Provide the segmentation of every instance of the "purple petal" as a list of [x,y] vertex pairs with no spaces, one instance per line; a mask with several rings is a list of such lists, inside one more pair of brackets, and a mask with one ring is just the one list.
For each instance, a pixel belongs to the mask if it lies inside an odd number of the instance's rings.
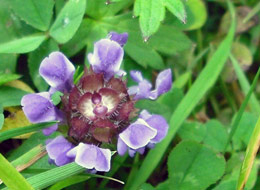
[[121,133],[120,132],[119,136],[124,142],[127,145],[131,148],[133,149],[137,149],[146,146],[150,141],[152,139],[156,136],[157,131],[149,126],[143,119],[138,119],[135,123],[131,124],[128,128]]
[[108,80],[114,75],[118,72],[119,72],[123,57],[124,53],[124,52],[121,46],[116,42],[109,39],[102,39],[94,44],[94,50],[93,54],[88,54],[88,59],[95,73],[104,73],[106,80]]
[[138,85],[139,90],[135,97],[134,98],[135,100],[144,99],[148,98],[149,97],[152,86],[150,82],[146,80],[142,80],[144,81],[141,81]]
[[140,71],[132,70],[134,71],[130,71],[130,75],[132,79],[136,82],[138,82],[138,83],[142,81],[143,79],[142,73]]
[[56,120],[57,116],[56,113],[56,109],[55,107],[50,100],[50,94],[47,92],[42,92],[44,93],[29,94],[24,96],[21,101],[22,108],[27,118],[33,123],[45,122],[52,121]]
[[136,150],[132,149],[129,148],[128,153],[130,157],[134,157],[136,152]]
[[162,116],[158,115],[152,115],[150,118],[146,119],[146,121],[149,125],[151,127],[157,130],[157,134],[156,135],[151,141],[151,143],[157,143],[161,141],[163,139],[164,139],[167,134],[168,130],[169,126],[168,128],[168,124],[167,122]]
[[131,95],[136,95],[139,91],[139,87],[137,86],[132,86],[128,88],[128,94]]
[[128,146],[123,142],[125,141],[121,141],[123,140],[119,137],[118,139],[117,146],[117,151],[119,155],[123,156],[126,152],[128,148]]
[[46,149],[50,158],[50,159],[54,160],[55,164],[58,166],[60,166],[66,164],[73,161],[72,160],[72,159],[67,156],[66,155],[69,150],[71,150],[74,146],[69,142],[62,136],[58,136],[46,145]]
[[58,124],[56,124],[52,126],[44,129],[42,131],[44,135],[49,136],[50,135],[58,129]]
[[147,110],[142,110],[140,114],[139,113],[139,118],[141,118],[145,120],[146,120],[152,116]]
[[167,69],[159,73],[158,77],[157,75],[155,90],[151,92],[151,97],[149,98],[154,99],[155,99],[162,94],[167,92],[171,89],[172,85],[172,74],[171,69]]
[[144,147],[137,149],[137,153],[138,152],[141,154],[143,154],[145,150],[145,147]]
[[65,55],[60,52],[54,52],[49,55],[49,57],[45,58],[42,62],[39,69],[40,74],[45,80],[52,88],[52,93],[55,89],[64,92],[69,92],[73,85],[73,75],[75,71],[75,69],[72,63],[67,59]]
[[70,156],[74,156],[76,152],[75,162],[79,165],[88,169],[95,169],[98,171],[104,171],[106,172],[110,170],[111,151],[108,149],[103,149],[98,147],[94,145],[84,144],[85,143],[80,143],[76,149],[72,150],[66,155]]
[[108,172],[110,169],[111,153],[112,152],[108,149],[104,149],[96,147],[97,149],[97,157],[95,169],[98,171],[103,171]]
[[115,32],[110,32],[108,35],[111,40],[115,41],[123,47],[126,43],[128,39],[128,33],[124,33],[120,34]]

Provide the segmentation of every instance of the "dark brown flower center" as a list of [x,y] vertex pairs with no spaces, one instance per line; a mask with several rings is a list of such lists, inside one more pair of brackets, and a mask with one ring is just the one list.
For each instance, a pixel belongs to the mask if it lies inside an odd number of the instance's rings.
[[129,125],[129,121],[134,115],[136,111],[134,107],[134,103],[131,99],[127,92],[126,82],[119,78],[112,77],[108,82],[104,80],[103,74],[97,74],[89,70],[85,70],[85,74],[81,79],[78,84],[74,86],[70,93],[64,95],[63,99],[64,109],[67,115],[67,119],[70,127],[68,135],[73,138],[76,143],[81,142],[99,144],[103,142],[110,143],[115,136]]

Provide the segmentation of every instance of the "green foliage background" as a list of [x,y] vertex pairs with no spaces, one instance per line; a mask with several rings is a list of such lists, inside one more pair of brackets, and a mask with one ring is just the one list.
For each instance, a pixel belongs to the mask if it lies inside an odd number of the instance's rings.
[[[259,42],[260,38],[260,23],[259,19],[260,3],[256,0],[203,0],[63,0],[0,0],[0,180],[0,189],[48,189],[52,190],[65,189],[107,189],[146,190],[256,190],[260,189],[259,167],[260,159],[258,153],[260,136],[260,125],[258,119],[260,113],[258,69],[260,62]],[[112,168],[110,172],[93,175],[85,173],[83,168],[73,163],[60,167],[48,164],[48,157],[44,154],[46,137],[37,131],[54,123],[30,125],[21,111],[20,100],[25,94],[47,90],[48,86],[38,73],[39,66],[43,58],[54,51],[61,51],[71,59],[80,72],[88,63],[87,54],[93,51],[93,43],[107,36],[110,31],[127,32],[129,36],[122,66],[125,71],[141,70],[147,80],[153,81],[160,70],[171,68],[173,72],[173,89],[155,101],[143,100],[137,103],[138,108],[163,115],[169,123],[170,127],[167,137],[152,150],[147,150],[144,155],[137,155],[132,159],[126,156],[122,157],[115,154],[112,159]],[[135,84],[128,75],[127,78],[129,86]],[[37,157],[35,164],[29,162]],[[14,168],[23,168],[18,173]],[[36,132],[31,136],[28,132]],[[19,135],[19,140],[14,140]],[[55,133],[52,138],[59,134]]]

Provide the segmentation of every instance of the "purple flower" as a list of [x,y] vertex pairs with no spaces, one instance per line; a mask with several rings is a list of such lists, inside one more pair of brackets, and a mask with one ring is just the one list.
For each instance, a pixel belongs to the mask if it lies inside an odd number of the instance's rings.
[[98,146],[88,144],[80,143],[79,145],[68,152],[67,155],[68,156],[72,158],[75,158],[75,162],[79,165],[85,168],[90,169],[94,169],[98,171],[102,171],[106,172],[110,170],[111,151],[109,149],[105,149],[97,147]]
[[68,163],[72,162],[74,160],[70,157],[69,157],[66,155],[68,151],[70,151],[73,147],[74,149],[74,145],[66,140],[63,136],[59,136],[49,142],[46,146],[46,149],[50,158],[57,166],[61,166]]
[[113,76],[116,74],[121,76],[122,75],[126,75],[124,71],[120,70],[120,66],[122,62],[124,53],[122,46],[126,43],[128,36],[126,33],[120,34],[113,32],[109,34],[110,38],[111,39],[103,39],[99,41],[94,44],[94,52],[88,54],[88,59],[95,73],[103,73],[106,80],[108,80]]
[[162,94],[167,92],[171,89],[172,85],[172,74],[170,69],[167,69],[159,73],[156,79],[156,83],[155,88],[154,90],[150,90],[152,89],[152,84],[148,81],[145,79],[143,79],[143,77],[140,71],[131,71],[130,74],[133,80],[139,84],[137,86],[133,86],[129,88],[128,92],[130,95],[134,95],[134,99],[136,100],[149,98],[150,99],[154,100]]
[[52,94],[56,91],[67,92],[69,92],[73,86],[73,75],[75,71],[75,68],[71,62],[67,59],[65,55],[60,52],[53,52],[46,58],[42,61],[40,66],[39,71],[40,74],[51,87],[50,89],[50,93]]
[[120,155],[124,155],[127,150],[129,150],[129,156],[133,156],[136,151],[142,154],[144,152],[144,148],[147,146],[151,147],[154,144],[160,142],[166,136],[168,129],[168,125],[166,121],[162,116],[158,115],[151,115],[148,111],[144,110],[140,113],[139,119],[135,122],[133,123],[121,133],[120,132],[117,147],[118,152]]
[[119,45],[123,47],[126,43],[128,39],[128,33],[125,33],[119,34],[115,32],[110,32],[108,35],[111,40],[116,41]]
[[[21,101],[22,108],[26,116],[32,124],[33,123],[37,123],[53,121],[58,120],[62,120],[61,115],[61,114],[57,108],[55,107],[51,101],[50,93],[48,92],[41,92],[43,93],[29,94],[24,96]],[[57,130],[58,126],[58,124],[56,124],[52,126],[43,130],[44,135],[49,135],[53,132]]]
[[[128,150],[129,155],[134,156],[135,152],[144,153],[146,147],[150,147],[159,142],[166,136],[168,128],[168,124],[162,116],[158,115],[151,115],[145,110],[141,112],[139,118],[133,122],[133,120],[137,115],[138,110],[134,107],[136,100],[146,98],[155,99],[162,94],[170,90],[172,83],[171,69],[160,72],[156,80],[155,89],[152,91],[152,85],[149,81],[145,80],[140,72],[136,71],[131,71],[131,77],[139,84],[133,87],[127,88],[126,81],[121,77],[117,77],[125,74],[120,68],[124,54],[123,47],[129,37],[127,33],[119,34],[111,31],[107,39],[103,39],[95,43],[94,48],[94,52],[89,54],[88,58],[91,65],[89,69],[85,68],[83,75],[77,84],[73,84],[73,77],[75,69],[71,62],[60,52],[51,53],[48,57],[43,60],[40,66],[40,74],[51,87],[49,91],[35,94],[31,94],[24,96],[21,103],[25,114],[32,123],[44,122],[57,120],[64,121],[68,125],[67,138],[60,136],[46,142],[46,149],[51,161],[59,166],[75,161],[79,165],[93,171],[110,171],[111,150],[102,148],[103,144],[112,143],[117,141],[117,149],[119,154],[122,155]],[[51,96],[55,91],[59,91],[63,92],[62,101],[57,107],[52,104]],[[57,124],[43,130],[44,134],[48,135],[59,128]],[[66,119],[62,118],[66,115]]]

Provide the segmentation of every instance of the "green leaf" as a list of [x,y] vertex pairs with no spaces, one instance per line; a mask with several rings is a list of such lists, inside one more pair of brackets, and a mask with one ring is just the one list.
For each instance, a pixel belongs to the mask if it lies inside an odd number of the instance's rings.
[[59,13],[56,19],[50,29],[50,34],[57,42],[61,43],[65,43],[71,39],[76,32],[79,27],[85,12],[86,4],[86,0],[69,0],[63,8]]
[[0,70],[6,73],[15,73],[17,60],[17,55],[15,54],[0,54]]
[[170,154],[168,158],[168,166],[170,185],[176,189],[181,190],[188,190],[192,189],[197,190],[204,190],[210,185],[214,183],[224,174],[225,166],[225,160],[223,156],[219,156],[213,151],[205,146],[193,141],[184,141],[177,145]]
[[185,119],[189,116],[191,112],[200,100],[205,94],[214,84],[222,70],[229,55],[235,31],[235,26],[234,7],[228,0],[228,4],[233,16],[232,19],[232,24],[229,33],[219,46],[218,48],[205,67],[204,67],[196,81],[193,84],[186,95],[182,100],[176,109],[171,118],[170,123],[170,127],[168,133],[166,137],[161,143],[157,144],[155,148],[149,152],[135,177],[134,181],[132,181],[130,189],[134,190],[140,185],[145,182],[155,168],[163,157],[164,153],[174,137],[176,133]]
[[3,108],[2,104],[0,102],[0,131],[2,128],[4,123],[4,119]]
[[[86,9],[86,14],[93,18],[94,18],[97,20],[101,20],[101,18],[106,17],[114,16],[117,13],[123,9],[131,5],[132,4],[132,0],[123,0],[119,2],[113,4],[111,0],[87,0]],[[106,3],[110,1],[112,3]]]
[[146,40],[159,29],[160,23],[164,18],[165,12],[165,10],[161,0],[141,0],[140,7],[141,5],[139,13],[140,17],[140,19],[139,20],[142,33],[145,40]]
[[17,74],[8,74],[0,73],[0,85],[1,85],[8,82],[15,80],[20,78],[21,76]]
[[215,150],[220,152],[224,151],[228,136],[227,132],[225,128],[221,123],[216,120],[209,120],[206,124],[202,124],[197,122],[186,122],[183,124],[178,132],[179,136],[184,140],[192,140],[197,142],[201,142],[209,146]]
[[36,162],[39,159],[44,155],[46,154],[46,151],[45,146],[44,146],[40,144],[40,145],[37,146],[28,151],[28,148],[23,155],[17,158],[13,161],[10,163],[19,171],[21,171],[25,169]]
[[28,92],[15,88],[7,86],[0,86],[0,102],[1,102],[3,107],[16,106],[20,105],[21,101],[21,99],[24,95],[28,94]]
[[192,43],[190,39],[182,32],[178,29],[172,26],[162,25],[161,25],[158,31],[149,41],[149,46],[153,47],[156,50],[165,54],[170,55],[177,54],[185,50],[187,50],[191,49],[192,45]]
[[142,0],[135,0],[134,4],[134,8],[133,11],[134,17],[136,17],[140,15],[141,10],[141,6]]
[[36,28],[40,30],[45,31],[48,29],[52,16],[53,12],[54,1],[52,0],[22,0],[24,1],[16,0],[10,0],[11,7],[18,16],[27,23]]
[[253,166],[256,155],[259,149],[260,135],[260,116],[254,128],[254,130],[251,137],[245,154],[245,158],[242,165],[237,185],[237,190],[243,190],[243,189],[246,184],[252,168]]
[[[254,114],[248,112],[244,112],[242,116],[241,117],[236,130],[232,138],[232,143],[234,150],[241,150],[245,149],[249,142],[249,141],[254,129],[254,127],[257,121],[257,116]],[[235,123],[235,119],[239,116],[236,114],[232,121],[233,125]]]
[[141,185],[140,189],[143,190],[155,190],[155,189],[151,184],[145,183]]
[[204,125],[200,124],[202,123],[194,122],[184,122],[178,131],[178,134],[182,140],[192,140],[197,142],[201,142],[203,141],[205,136],[206,136],[207,130]]
[[57,123],[56,121],[51,121],[53,122],[48,122],[35,124],[28,126],[17,128],[12,129],[2,132],[0,132],[0,142],[1,142],[10,138],[27,133],[28,133],[43,129],[53,125]]
[[142,37],[137,20],[132,18],[130,14],[126,14],[115,17],[103,19],[103,23],[100,24],[101,28],[105,28],[109,31],[113,30],[119,32],[126,32],[130,35],[127,43],[124,48],[127,54],[139,64],[144,67],[150,66],[155,69],[165,69],[162,58],[157,51],[159,51],[165,54],[177,54],[185,50],[190,49],[192,44],[188,37],[183,33],[177,29],[171,26],[167,26],[161,25],[157,33],[150,39],[148,43],[144,43]]
[[182,1],[183,0],[164,0],[164,4],[167,9],[180,20],[184,23],[186,23],[186,17],[187,19],[185,7]]
[[215,120],[211,120],[207,122],[204,127],[207,129],[206,135],[203,141],[206,145],[208,145],[214,149],[215,150],[219,152],[223,152],[225,150],[225,146],[227,142],[228,138],[228,134],[225,128],[219,121]]
[[40,92],[41,91],[46,91],[48,87],[48,85],[42,77],[40,76],[39,71],[39,67],[43,59],[48,56],[51,52],[60,50],[59,49],[58,45],[53,39],[49,39],[44,42],[43,42],[39,48],[29,54],[28,62],[29,72],[34,84]]
[[83,20],[79,28],[71,40],[70,40],[61,47],[62,52],[63,52],[68,56],[70,57],[75,55],[77,53],[87,45],[87,41],[91,39],[91,40],[93,39],[93,44],[94,40],[98,40],[99,39],[95,39],[89,37],[90,34],[94,27],[94,21],[90,19],[83,19]]
[[64,189],[64,188],[72,185],[75,184],[85,181],[91,178],[91,176],[84,176],[76,175],[78,176],[73,176],[68,179],[63,179],[65,180],[60,181],[49,188],[49,190],[60,190]]
[[7,187],[13,190],[32,190],[34,189],[24,178],[8,161],[4,158],[2,154],[0,154],[0,178],[4,183]]
[[169,180],[167,180],[159,184],[156,188],[156,190],[172,190],[170,188],[170,184]]
[[61,101],[61,96],[65,95],[61,92],[60,91],[56,91],[51,97],[52,102],[54,105],[58,105]]
[[42,34],[40,35],[34,35],[28,36],[18,39],[17,39],[7,42],[0,44],[0,53],[26,53],[34,50],[45,40],[46,36]]
[[173,17],[169,16],[167,16],[165,22],[168,24],[174,25],[177,28],[183,30],[193,30],[201,28],[205,23],[207,19],[207,10],[205,4],[202,0],[187,0],[189,1],[185,1],[185,6],[187,18],[186,20],[186,24],[180,23],[178,19],[174,19]]
[[[27,178],[27,181],[36,189],[43,189],[61,180],[65,179],[74,175],[82,172],[86,170],[86,169],[78,165],[74,162],[69,164],[46,171],[34,176]],[[7,190],[6,188],[3,190]]]

